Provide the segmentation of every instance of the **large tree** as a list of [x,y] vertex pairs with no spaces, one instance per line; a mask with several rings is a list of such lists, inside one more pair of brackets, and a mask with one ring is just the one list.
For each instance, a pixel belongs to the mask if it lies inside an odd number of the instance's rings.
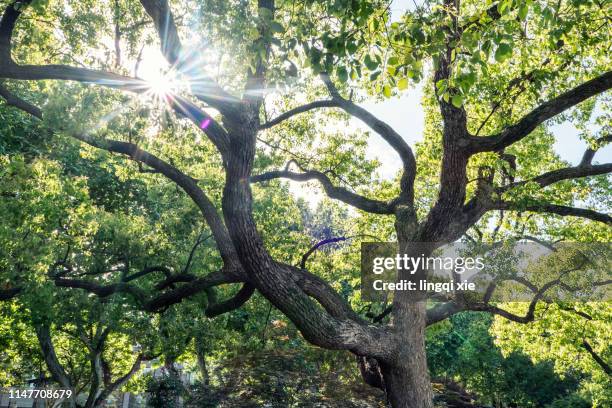
[[[540,134],[542,124],[612,88],[609,51],[610,29],[609,4],[591,0],[482,2],[450,0],[423,2],[394,23],[389,21],[389,3],[384,1],[321,1],[195,2],[139,1],[59,3],[26,0],[7,2],[0,24],[0,77],[11,81],[0,86],[0,94],[5,102],[45,122],[45,132],[65,135],[96,148],[123,155],[138,163],[142,171],[162,174],[190,197],[209,227],[223,265],[220,269],[205,276],[159,268],[117,276],[115,281],[76,278],[67,272],[50,275],[56,286],[83,289],[104,297],[122,294],[132,296],[145,311],[157,311],[203,291],[210,295],[205,314],[212,317],[243,305],[257,291],[294,323],[308,341],[323,348],[350,351],[359,357],[366,381],[384,388],[393,407],[432,407],[432,396],[425,353],[424,334],[426,326],[464,310],[487,311],[521,323],[532,321],[539,294],[523,316],[481,300],[459,299],[428,308],[425,301],[413,302],[404,291],[395,295],[391,306],[373,324],[360,316],[328,282],[308,270],[304,262],[299,268],[276,258],[253,214],[253,185],[281,178],[319,182],[328,195],[362,211],[393,220],[401,254],[426,256],[440,246],[463,237],[493,210],[503,214],[517,212],[581,218],[609,226],[612,221],[605,208],[576,206],[587,202],[584,197],[540,192],[575,183],[588,190],[581,180],[610,173],[612,164],[593,164],[594,153],[611,139],[608,133],[592,137],[579,165],[547,167],[533,161],[533,152],[542,155],[541,145],[553,143]],[[155,144],[92,124],[93,107],[75,114],[74,103],[50,103],[42,110],[34,102],[45,102],[44,91],[55,89],[47,82],[33,98],[21,97],[17,81],[78,81],[133,94],[161,97],[178,120],[189,120],[216,148],[218,168],[226,176],[222,186],[206,185],[154,151]],[[395,184],[368,186],[362,173],[357,191],[340,174],[361,165],[331,167],[322,159],[305,158],[283,147],[282,138],[296,130],[289,124],[314,110],[333,108],[360,120],[378,134],[401,159],[401,170]],[[352,88],[389,96],[404,90],[411,81],[423,81],[433,103],[427,106],[435,123],[424,153],[418,157],[402,136],[353,100]],[[129,75],[122,47],[127,44],[133,61],[139,62],[137,43],[145,41],[152,25],[161,52],[186,87],[154,84]],[[269,149],[284,149],[290,162],[281,170],[262,171],[270,163],[262,155]],[[300,99],[325,96],[268,117],[269,112],[293,104],[288,97],[274,97],[274,84]],[[159,272],[164,279],[150,293],[135,284],[137,277]],[[243,286],[233,297],[216,301],[213,287],[237,283]],[[113,53],[82,51],[98,45],[96,35],[113,37]],[[81,103],[99,106],[104,95],[88,92]],[[20,287],[5,288],[0,294],[4,299],[19,294]],[[88,68],[68,61],[79,58],[91,63]],[[190,150],[174,152],[189,162]],[[325,132],[316,128],[300,130],[305,133]],[[213,48],[221,50],[215,63]],[[264,134],[279,141],[271,144]],[[181,15],[179,26],[173,10]],[[187,47],[181,37],[191,39]]]

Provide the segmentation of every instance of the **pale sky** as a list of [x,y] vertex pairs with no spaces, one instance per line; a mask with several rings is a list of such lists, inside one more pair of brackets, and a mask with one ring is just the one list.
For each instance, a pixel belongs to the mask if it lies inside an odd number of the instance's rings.
[[[362,106],[392,127],[414,148],[416,142],[421,140],[424,126],[424,114],[421,104],[422,93],[421,87],[407,89],[400,97],[391,98],[383,101],[375,101],[363,103]],[[569,121],[549,127],[556,140],[554,147],[557,154],[563,159],[574,165],[578,163],[587,147],[586,143],[579,138],[579,131]],[[393,176],[400,166],[399,158],[378,135],[373,134],[370,138],[369,157],[376,157],[384,164],[381,173],[384,177]],[[593,162],[612,162],[612,145],[608,145],[597,152]],[[360,129],[368,130],[367,126],[355,119],[351,122]]]

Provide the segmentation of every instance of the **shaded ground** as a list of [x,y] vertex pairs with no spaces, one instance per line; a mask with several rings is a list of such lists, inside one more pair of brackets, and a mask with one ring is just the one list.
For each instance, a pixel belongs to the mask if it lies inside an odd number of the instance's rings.
[[[272,354],[268,351],[264,353],[244,355],[226,361],[223,365],[223,370],[217,373],[209,385],[197,385],[189,393],[190,397],[186,398],[186,406],[190,408],[216,407],[221,408],[271,408],[302,407],[325,408],[386,408],[384,393],[380,390],[366,385],[358,376],[356,365],[350,361],[328,361],[324,358],[306,358],[301,354],[283,351]],[[434,383],[436,407],[467,408],[473,407],[473,397],[454,384]]]

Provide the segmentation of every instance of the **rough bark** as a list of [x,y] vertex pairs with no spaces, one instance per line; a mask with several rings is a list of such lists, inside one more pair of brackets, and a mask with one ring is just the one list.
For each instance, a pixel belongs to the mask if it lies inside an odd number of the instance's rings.
[[[422,293],[405,291],[401,291],[394,294],[392,306],[392,324],[395,336],[394,354],[391,359],[383,360],[380,363],[386,393],[391,404],[395,408],[428,408],[433,406],[433,396],[427,363],[425,344],[425,331],[427,324],[427,316],[426,303]],[[424,243],[408,242],[401,240],[399,244],[400,253],[413,257],[429,256],[435,247],[433,243]],[[398,271],[398,280],[409,279],[415,280],[427,278],[427,270],[417,270],[411,277],[409,271],[403,270]]]

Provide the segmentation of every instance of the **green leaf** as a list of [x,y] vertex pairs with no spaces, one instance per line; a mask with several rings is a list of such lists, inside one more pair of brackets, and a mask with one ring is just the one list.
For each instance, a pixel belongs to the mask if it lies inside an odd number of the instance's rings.
[[390,57],[387,62],[388,64],[393,66],[398,65],[399,61],[398,57],[394,56],[392,57]]
[[349,42],[346,46],[346,48],[349,53],[349,54],[353,54],[357,51],[358,47],[356,43],[354,42]]
[[411,34],[414,39],[416,44],[420,44],[424,42],[425,40],[425,35],[422,30],[418,25],[415,25],[411,30]]
[[383,95],[388,98],[391,97],[391,87],[388,85],[384,85],[382,91],[383,91]]
[[283,33],[285,30],[281,23],[280,23],[276,21],[272,21],[270,24],[270,28],[272,32],[277,33]]
[[460,108],[463,104],[463,96],[458,94],[454,95],[453,94],[451,101],[454,106],[458,108]]
[[500,63],[505,61],[512,56],[512,49],[510,45],[506,43],[500,43],[495,53],[495,60]]
[[503,0],[499,2],[497,6],[498,12],[502,15],[504,15],[510,9],[511,1],[507,0]]
[[249,39],[253,41],[256,40],[262,36],[257,28],[258,27],[251,27],[248,31],[248,35]]
[[447,89],[447,81],[446,79],[442,79],[436,82],[436,88],[438,92],[439,94]]
[[379,65],[378,61],[373,60],[369,54],[365,56],[364,62],[367,68],[371,71],[373,71],[377,69]]
[[345,67],[344,66],[340,66],[336,68],[336,73],[338,77],[341,82],[346,82],[348,79],[348,73]]
[[523,3],[519,8],[518,12],[518,16],[521,20],[525,20],[527,16],[529,9],[528,5],[525,3]]
[[405,90],[408,86],[408,79],[406,78],[402,78],[398,81],[397,85],[399,90]]
[[32,8],[38,13],[43,13],[46,7],[48,6],[49,0],[36,0],[31,3]]

